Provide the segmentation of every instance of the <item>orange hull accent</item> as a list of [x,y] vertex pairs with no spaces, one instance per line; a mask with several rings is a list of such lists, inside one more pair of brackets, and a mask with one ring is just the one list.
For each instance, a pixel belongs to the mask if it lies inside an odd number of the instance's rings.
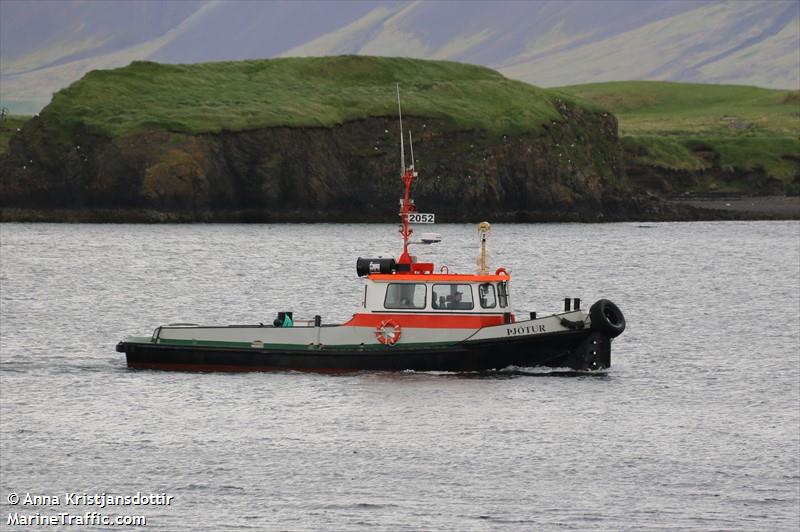
[[354,314],[352,319],[345,323],[343,326],[376,327],[386,320],[391,320],[403,327],[417,328],[477,329],[483,327],[503,324],[503,315],[432,314],[423,315],[419,314],[389,313],[374,314],[366,313]]
[[374,281],[411,281],[426,282],[433,281],[450,282],[455,281],[478,282],[493,282],[506,281],[510,280],[510,275],[485,275],[463,274],[372,274],[367,277]]

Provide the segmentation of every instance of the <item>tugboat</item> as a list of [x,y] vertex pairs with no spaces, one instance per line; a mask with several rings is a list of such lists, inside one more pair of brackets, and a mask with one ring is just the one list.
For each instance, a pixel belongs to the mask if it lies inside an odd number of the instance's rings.
[[272,325],[199,326],[190,323],[158,326],[150,337],[128,337],[116,345],[117,352],[125,353],[128,368],[194,371],[276,371],[349,372],[365,370],[395,371],[399,370],[469,372],[540,366],[578,371],[601,371],[610,367],[611,340],[623,333],[627,322],[617,305],[604,298],[594,303],[587,311],[580,308],[580,299],[565,298],[563,311],[539,317],[533,311],[525,320],[512,313],[510,293],[511,274],[503,267],[488,271],[486,246],[490,225],[484,221],[478,226],[482,249],[477,273],[450,273],[445,266],[436,271],[433,262],[419,262],[409,253],[409,244],[440,242],[438,234],[426,234],[417,242],[411,241],[413,224],[434,222],[434,214],[419,213],[410,193],[413,181],[418,177],[413,158],[413,142],[409,131],[411,166],[406,166],[398,87],[398,111],[400,122],[401,178],[405,190],[399,209],[403,250],[398,258],[357,258],[356,273],[364,282],[363,304],[357,313],[344,324],[323,324],[320,315],[310,320],[295,320],[292,312],[279,312]]

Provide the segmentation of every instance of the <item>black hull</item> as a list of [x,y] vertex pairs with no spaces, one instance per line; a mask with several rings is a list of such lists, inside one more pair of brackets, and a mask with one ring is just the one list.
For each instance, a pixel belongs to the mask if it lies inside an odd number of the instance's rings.
[[468,372],[501,369],[509,366],[530,367],[534,366],[561,367],[576,370],[598,370],[610,367],[610,338],[605,334],[588,330],[555,333],[550,335],[507,338],[477,342],[465,342],[449,347],[404,348],[400,346],[379,350],[322,348],[305,351],[291,350],[287,351],[249,348],[224,348],[200,346],[180,346],[119,342],[117,351],[126,353],[128,368],[191,371],[284,371],[289,370],[319,372],[398,371],[404,370]]

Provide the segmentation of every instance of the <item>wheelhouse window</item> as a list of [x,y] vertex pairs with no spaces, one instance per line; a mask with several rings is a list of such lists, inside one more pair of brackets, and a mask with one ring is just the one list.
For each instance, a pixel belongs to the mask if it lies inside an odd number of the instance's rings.
[[498,283],[497,289],[498,293],[499,306],[502,308],[506,308],[508,305],[508,287],[507,282],[503,281],[503,282]]
[[490,283],[486,283],[479,285],[478,289],[479,295],[479,300],[482,308],[495,308],[497,305],[496,295],[494,286]]
[[425,308],[426,302],[426,284],[398,283],[390,283],[387,287],[384,305],[386,309],[420,309]]
[[434,284],[432,288],[432,307],[435,309],[460,310],[470,310],[474,308],[472,290],[470,284]]

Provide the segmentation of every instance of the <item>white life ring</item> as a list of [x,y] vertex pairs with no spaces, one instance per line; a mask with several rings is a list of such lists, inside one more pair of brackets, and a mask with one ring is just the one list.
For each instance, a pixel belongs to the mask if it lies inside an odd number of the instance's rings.
[[380,322],[377,327],[375,333],[378,340],[381,344],[392,346],[400,339],[401,333],[401,328],[399,324],[391,318]]

